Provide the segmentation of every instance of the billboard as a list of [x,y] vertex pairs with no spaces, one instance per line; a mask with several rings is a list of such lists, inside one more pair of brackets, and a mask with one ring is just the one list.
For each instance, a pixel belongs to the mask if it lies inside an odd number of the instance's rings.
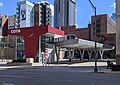
[[22,20],[26,20],[26,4],[22,4],[24,5],[21,5],[20,18]]

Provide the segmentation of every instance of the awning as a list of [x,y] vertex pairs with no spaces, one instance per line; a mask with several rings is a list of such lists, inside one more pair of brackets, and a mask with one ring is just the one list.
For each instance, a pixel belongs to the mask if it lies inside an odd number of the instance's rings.
[[[56,45],[61,47],[64,48],[76,48],[79,49],[77,48],[86,49],[95,49],[95,42],[87,40],[81,39],[69,39],[71,40],[67,40],[61,41],[56,43]],[[104,51],[109,50],[113,50],[114,48],[114,46],[105,45],[100,43],[96,43],[97,50],[98,49]]]

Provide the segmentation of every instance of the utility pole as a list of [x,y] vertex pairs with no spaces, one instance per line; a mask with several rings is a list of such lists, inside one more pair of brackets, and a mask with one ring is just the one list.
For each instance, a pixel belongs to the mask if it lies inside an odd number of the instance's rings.
[[92,0],[89,0],[89,2],[94,12],[95,16],[95,63],[94,72],[98,72],[97,63],[97,49],[96,36],[96,8],[91,1]]

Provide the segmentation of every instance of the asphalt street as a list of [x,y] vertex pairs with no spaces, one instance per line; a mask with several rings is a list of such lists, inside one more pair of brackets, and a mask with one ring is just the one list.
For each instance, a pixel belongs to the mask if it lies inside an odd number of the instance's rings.
[[120,75],[118,72],[117,74],[113,73],[105,73],[99,72],[101,73],[87,72],[82,71],[85,70],[89,70],[94,68],[92,67],[81,67],[77,68],[61,67],[22,67],[20,68],[16,68],[12,69],[2,70],[0,72],[0,85],[120,85]]

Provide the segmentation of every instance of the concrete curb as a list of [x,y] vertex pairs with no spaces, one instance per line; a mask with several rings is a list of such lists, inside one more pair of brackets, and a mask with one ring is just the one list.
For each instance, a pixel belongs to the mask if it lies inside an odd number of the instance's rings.
[[[68,68],[81,68],[82,70],[80,72],[84,71],[83,72],[96,73],[93,71],[93,69],[91,69],[91,67],[94,67],[94,62],[76,63],[75,64],[50,64],[49,65],[47,64],[47,66],[46,67],[68,67]],[[24,65],[23,66],[3,66],[2,65],[0,66],[0,70],[6,70],[6,69],[15,69],[15,68],[20,68],[22,67],[25,68],[25,67],[40,67],[40,66],[43,66],[43,64],[40,64],[40,63],[35,63],[29,66],[24,66]],[[105,68],[106,67],[106,63],[102,62],[101,63],[99,62],[98,66],[99,65],[98,68],[99,68],[99,71],[97,73],[108,73],[109,74],[109,73],[120,73],[120,71],[119,72],[113,72],[110,69]],[[100,68],[99,67],[100,66]],[[89,69],[90,68],[90,69]]]

